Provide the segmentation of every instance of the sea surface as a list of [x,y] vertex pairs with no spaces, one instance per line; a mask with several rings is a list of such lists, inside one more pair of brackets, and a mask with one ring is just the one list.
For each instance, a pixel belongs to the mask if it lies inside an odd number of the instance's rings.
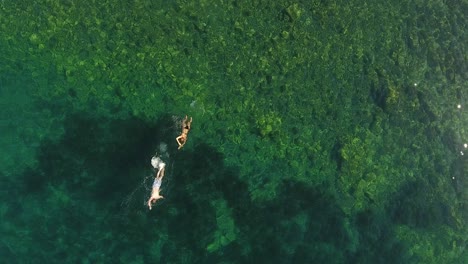
[[[0,2],[0,263],[438,263],[468,263],[467,242],[468,109],[467,28],[468,1],[418,1],[326,1],[100,0],[18,0]],[[163,196],[149,210],[150,195],[157,190]],[[165,169],[152,167],[151,157],[160,157]],[[163,175],[160,190],[151,189],[158,173]],[[186,143],[180,148],[176,138],[186,136]]]

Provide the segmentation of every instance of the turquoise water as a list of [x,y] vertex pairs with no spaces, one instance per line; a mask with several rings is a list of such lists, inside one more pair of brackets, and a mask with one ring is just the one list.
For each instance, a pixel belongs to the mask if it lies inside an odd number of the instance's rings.
[[[372,4],[361,1],[273,1],[51,1],[0,1],[0,143],[0,218],[0,259],[6,263],[252,263],[466,263],[466,227],[467,123],[467,3],[455,1],[381,1]],[[168,146],[161,192],[164,197],[149,210],[146,205],[155,173],[149,162],[162,142]],[[178,151],[175,138],[181,133],[181,122],[185,114],[194,118],[186,145]]]

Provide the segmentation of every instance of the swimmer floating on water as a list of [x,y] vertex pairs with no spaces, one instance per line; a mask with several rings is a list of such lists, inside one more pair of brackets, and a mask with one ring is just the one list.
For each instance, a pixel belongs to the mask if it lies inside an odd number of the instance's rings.
[[161,187],[162,178],[164,177],[165,169],[165,164],[160,157],[156,156],[153,156],[151,160],[152,165],[157,171],[154,182],[153,183],[151,195],[147,203],[148,206],[151,211],[152,207],[152,204],[156,203],[158,199],[163,199],[164,197],[160,195],[160,190],[161,192],[160,185]]
[[187,140],[187,137],[188,133],[190,130],[191,129],[192,117],[190,118],[190,122],[188,119],[187,114],[182,122],[182,131],[181,135],[176,138],[176,140],[179,146],[178,149],[181,149],[185,144]]

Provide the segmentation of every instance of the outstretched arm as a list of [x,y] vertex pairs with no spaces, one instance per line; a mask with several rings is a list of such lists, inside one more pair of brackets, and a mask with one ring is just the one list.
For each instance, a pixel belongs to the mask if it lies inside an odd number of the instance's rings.
[[156,178],[159,178],[162,182],[162,178],[164,177],[165,170],[165,167],[163,167],[160,169],[159,170],[156,175]]

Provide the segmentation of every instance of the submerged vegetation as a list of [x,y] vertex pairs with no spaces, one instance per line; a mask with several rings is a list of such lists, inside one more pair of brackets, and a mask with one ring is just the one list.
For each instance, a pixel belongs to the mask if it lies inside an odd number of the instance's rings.
[[[0,253],[14,263],[56,261],[91,263],[102,262],[149,263],[244,263],[253,261],[283,263],[460,263],[467,259],[466,201],[467,149],[462,145],[468,141],[467,68],[467,1],[382,1],[378,4],[361,1],[166,1],[90,1],[40,0],[0,2],[0,75],[2,114],[1,196]],[[185,148],[171,156],[165,200],[149,213],[140,202],[146,191],[140,187],[154,149],[160,141],[176,143],[171,115],[193,115],[192,130]]]

